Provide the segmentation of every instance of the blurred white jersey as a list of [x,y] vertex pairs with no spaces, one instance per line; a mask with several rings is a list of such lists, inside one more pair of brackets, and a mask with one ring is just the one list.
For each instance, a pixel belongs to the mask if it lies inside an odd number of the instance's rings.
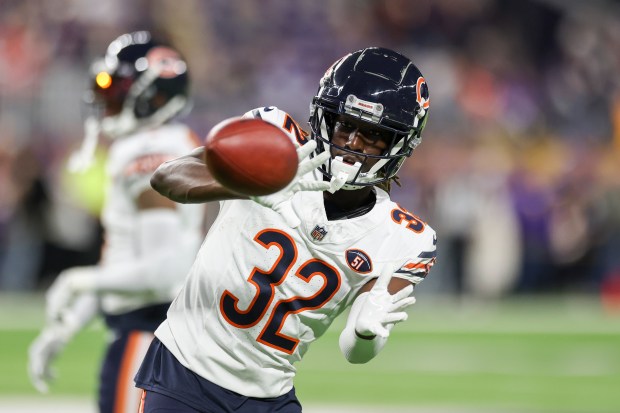
[[[292,389],[295,370],[294,363],[302,358],[311,343],[325,332],[334,319],[353,302],[361,287],[379,274],[384,264],[391,262],[401,262],[401,267],[395,275],[417,283],[425,277],[435,260],[435,233],[433,229],[390,200],[386,192],[376,187],[376,204],[367,214],[352,219],[328,221],[321,192],[299,192],[292,199],[294,210],[304,220],[298,228],[289,228],[278,213],[249,200],[222,201],[220,213],[210,230],[199,252],[184,287],[169,309],[167,319],[154,333],[184,366],[213,383],[244,395],[263,398],[280,396]],[[288,130],[292,138],[302,143],[306,134],[299,134],[298,126],[286,127],[294,123],[287,114],[275,108],[260,109],[260,116]]]
[[[188,153],[197,147],[199,143],[194,134],[187,126],[179,124],[168,124],[153,129],[142,131],[121,139],[115,140],[108,151],[107,172],[108,183],[105,202],[102,213],[102,224],[104,228],[105,238],[100,265],[127,263],[140,259],[145,252],[139,251],[137,216],[140,212],[137,206],[137,198],[144,190],[151,189],[150,179],[154,171],[161,163]],[[101,295],[101,307],[106,314],[116,314],[128,312],[152,304],[170,302],[179,290],[177,289],[164,295],[142,294],[121,294],[106,292]],[[187,241],[197,249],[202,238],[202,225],[204,206],[198,205],[183,205],[179,204],[176,209],[181,218],[186,231],[183,236],[195,241]],[[179,289],[185,278],[181,276],[179,280]]]

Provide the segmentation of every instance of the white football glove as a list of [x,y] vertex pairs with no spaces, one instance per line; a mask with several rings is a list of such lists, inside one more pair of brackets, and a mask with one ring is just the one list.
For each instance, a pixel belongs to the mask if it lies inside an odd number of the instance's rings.
[[408,316],[404,310],[416,302],[415,297],[411,296],[414,288],[412,284],[392,295],[389,293],[387,288],[394,272],[397,268],[392,264],[386,264],[372,289],[362,297],[358,297],[364,299],[358,316],[355,322],[355,331],[358,335],[366,337],[378,336],[386,339],[389,335],[391,327],[396,323],[406,320]]
[[301,224],[301,220],[295,213],[292,206],[291,199],[296,192],[301,191],[327,191],[331,186],[329,182],[322,181],[304,180],[303,176],[309,172],[323,164],[330,156],[329,152],[325,151],[313,158],[309,158],[310,154],[316,149],[316,142],[312,140],[297,149],[299,163],[297,172],[295,177],[288,186],[276,193],[264,196],[253,196],[249,198],[261,205],[272,209],[280,214],[285,220],[290,227],[295,228]]
[[28,372],[32,383],[37,390],[43,393],[48,392],[48,382],[55,376],[51,368],[51,364],[77,332],[78,332],[98,314],[98,300],[95,294],[84,293],[79,296],[71,307],[64,310],[58,317],[58,321],[48,322],[46,326],[33,342],[29,348]]
[[64,348],[73,335],[70,328],[61,323],[55,323],[44,328],[30,346],[28,353],[29,358],[28,363],[28,372],[31,382],[38,391],[42,393],[47,393],[49,389],[48,384],[56,376],[51,366],[52,363]]
[[94,288],[98,267],[94,266],[87,266],[85,267],[75,267],[62,271],[48,290],[46,294],[46,316],[49,323],[54,323],[61,320],[63,311],[70,307],[76,298],[80,293],[92,290]]

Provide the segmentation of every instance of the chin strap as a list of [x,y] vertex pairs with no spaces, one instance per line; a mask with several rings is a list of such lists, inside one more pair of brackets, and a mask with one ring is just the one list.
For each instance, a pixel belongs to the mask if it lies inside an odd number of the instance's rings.
[[331,171],[332,177],[330,183],[330,188],[327,190],[332,194],[341,189],[359,189],[362,187],[356,187],[349,185],[345,185],[347,181],[356,177],[359,173],[362,165],[359,161],[352,165],[343,161],[343,156],[336,156],[331,162]]

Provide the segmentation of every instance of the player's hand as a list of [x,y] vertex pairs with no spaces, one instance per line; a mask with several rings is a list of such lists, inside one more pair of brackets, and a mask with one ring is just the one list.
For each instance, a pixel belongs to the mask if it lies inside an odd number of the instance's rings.
[[46,315],[48,322],[53,323],[62,321],[62,314],[74,301],[78,295],[86,291],[92,290],[95,282],[97,267],[91,266],[86,267],[76,267],[67,269],[60,273],[46,294]]
[[414,286],[410,285],[402,289],[392,296],[389,292],[387,288],[394,272],[398,268],[388,262],[384,267],[380,275],[375,284],[369,292],[365,294],[364,301],[355,324],[355,331],[358,336],[367,337],[371,338],[377,336],[384,338],[388,337],[392,326],[396,323],[406,320],[408,316],[404,310],[415,303],[415,297],[411,296]]
[[29,347],[28,356],[28,372],[31,382],[38,391],[42,393],[47,393],[49,389],[48,383],[56,377],[51,367],[52,362],[64,348],[70,339],[71,335],[70,330],[61,323],[54,323],[44,329]]
[[301,220],[295,213],[292,206],[291,199],[296,192],[303,191],[327,191],[330,187],[330,182],[307,180],[303,179],[304,175],[322,165],[330,156],[329,152],[325,151],[313,158],[309,158],[310,154],[316,149],[316,142],[312,140],[297,149],[297,153],[299,163],[296,175],[289,185],[280,191],[270,195],[249,197],[254,201],[279,213],[285,220],[290,227],[295,228],[301,224]]

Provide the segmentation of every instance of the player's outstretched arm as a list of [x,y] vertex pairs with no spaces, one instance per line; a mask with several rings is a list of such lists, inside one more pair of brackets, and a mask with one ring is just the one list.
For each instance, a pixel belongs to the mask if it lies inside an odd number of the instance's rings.
[[[406,320],[408,316],[405,309],[415,303],[415,297],[411,296],[413,292],[413,285],[407,281],[399,279],[392,279],[392,275],[397,268],[393,265],[388,263],[384,267],[378,279],[367,284],[354,302],[350,311],[345,328],[340,335],[339,343],[342,353],[350,363],[365,363],[372,359],[381,351],[385,344],[392,328],[396,323]],[[389,293],[394,290],[394,294]]]
[[211,175],[206,166],[204,159],[204,147],[199,147],[187,155],[163,163],[155,172],[151,178],[151,186],[160,194],[178,203],[201,203],[229,199],[241,199],[245,197],[229,190],[220,185]]
[[[99,294],[109,292],[120,294],[143,294],[156,295],[164,301],[172,297],[182,283],[193,262],[200,243],[200,234],[195,234],[186,230],[181,217],[174,209],[161,207],[154,208],[140,209],[134,220],[137,234],[135,241],[136,248],[140,253],[122,260],[109,260],[99,265],[82,267],[74,267],[63,271],[57,278],[46,294],[48,317],[54,320],[66,308],[72,305],[73,301],[82,294],[89,293]],[[145,195],[149,192],[174,205],[172,202],[158,195],[152,190],[147,190],[139,198],[143,204]]]
[[40,393],[47,393],[49,383],[55,376],[52,367],[54,361],[77,332],[90,322],[97,312],[97,300],[94,294],[84,294],[77,299],[71,307],[66,308],[60,313],[53,316],[48,313],[46,325],[30,346],[28,352],[28,373],[32,384]]

